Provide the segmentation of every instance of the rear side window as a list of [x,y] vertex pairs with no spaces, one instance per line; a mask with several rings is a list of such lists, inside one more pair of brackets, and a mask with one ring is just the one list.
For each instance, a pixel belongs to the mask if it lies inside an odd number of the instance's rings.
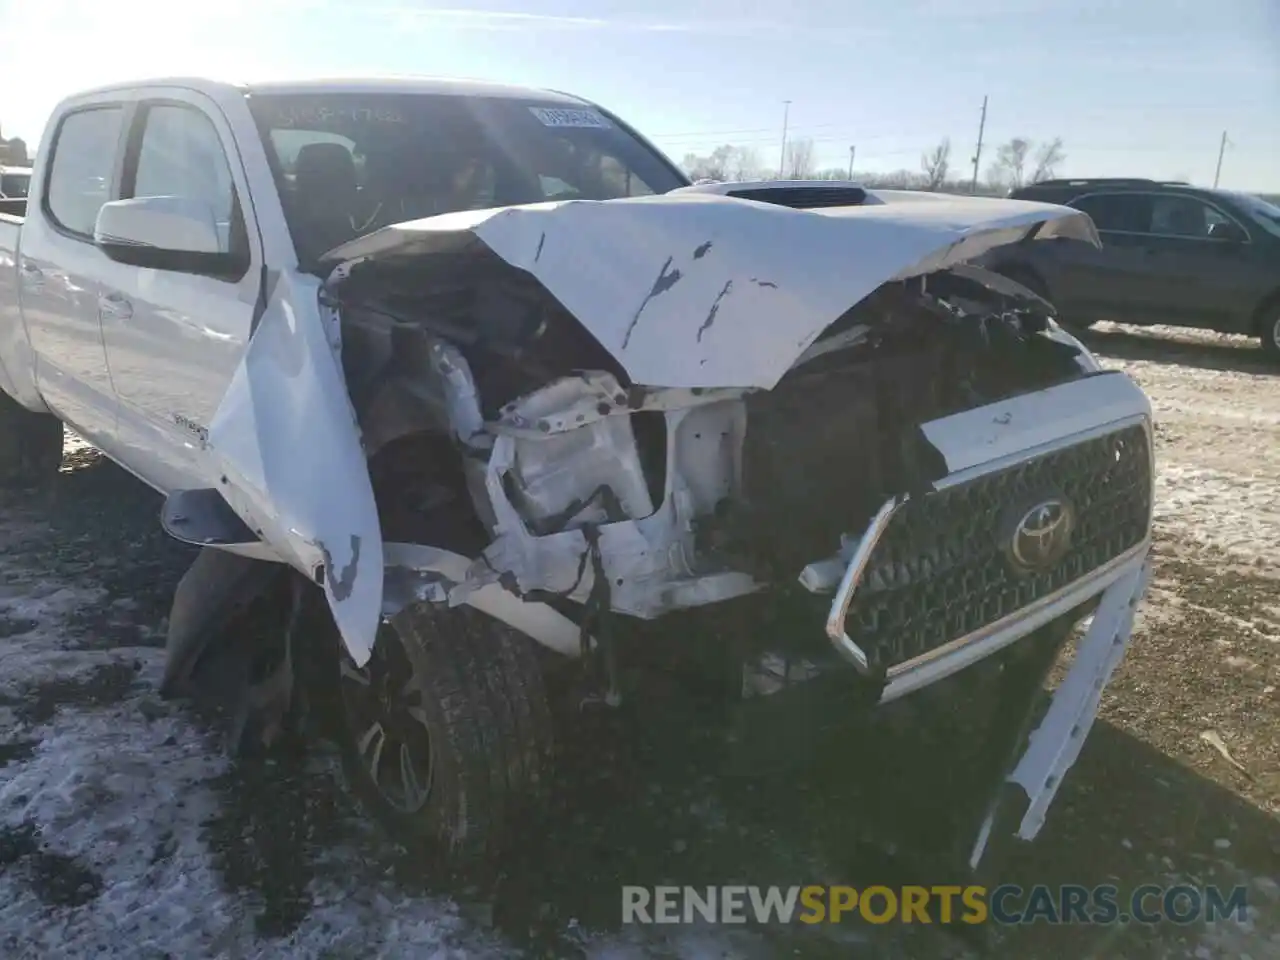
[[80,110],[66,115],[59,126],[54,145],[50,172],[47,184],[46,211],[56,224],[65,230],[88,239],[92,237],[99,209],[110,199],[114,163],[123,120],[123,107],[105,106]]
[[1212,228],[1230,223],[1225,216],[1212,207],[1192,197],[1180,195],[1172,195],[1153,198],[1152,232],[1157,235],[1198,239],[1208,239]]
[[1100,232],[1149,233],[1151,228],[1152,210],[1151,197],[1138,194],[1113,193],[1088,195],[1071,202],[1071,206],[1088,214]]

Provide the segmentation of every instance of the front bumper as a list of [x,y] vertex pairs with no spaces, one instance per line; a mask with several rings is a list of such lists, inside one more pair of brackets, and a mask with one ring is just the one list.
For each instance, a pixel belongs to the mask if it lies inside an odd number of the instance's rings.
[[[1154,480],[1149,407],[1140,390],[1124,374],[1104,374],[979,408],[924,425],[925,434],[944,457],[950,472],[917,501],[902,495],[884,502],[857,539],[841,555],[808,566],[799,581],[811,594],[833,593],[824,623],[825,635],[844,660],[882,684],[880,700],[884,704],[930,685],[993,654],[1104,593],[1149,553]],[[1008,557],[998,546],[1007,535],[999,518],[1009,502],[1063,493],[1080,508],[1072,546],[1053,566],[1022,576],[1011,572]]]

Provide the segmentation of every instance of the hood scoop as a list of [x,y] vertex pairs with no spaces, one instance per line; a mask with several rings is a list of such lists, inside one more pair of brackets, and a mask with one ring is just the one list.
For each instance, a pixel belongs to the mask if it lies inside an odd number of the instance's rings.
[[729,190],[727,196],[797,209],[815,209],[829,207],[840,207],[859,206],[866,202],[868,195],[865,189],[859,186],[845,184],[826,186],[776,184],[772,186]]

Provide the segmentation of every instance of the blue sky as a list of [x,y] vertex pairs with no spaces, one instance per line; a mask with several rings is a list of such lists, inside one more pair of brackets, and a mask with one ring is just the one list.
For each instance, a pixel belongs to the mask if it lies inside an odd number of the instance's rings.
[[755,147],[766,164],[777,163],[784,98],[789,100],[792,135],[814,139],[822,165],[847,165],[849,145],[856,144],[859,170],[918,169],[920,153],[946,135],[953,141],[953,164],[966,167],[973,149],[982,97],[989,95],[987,143],[1018,135],[1065,140],[1068,175],[1141,175],[1212,182],[1221,132],[1229,131],[1222,185],[1280,192],[1280,0],[792,0],[787,4],[734,0],[488,0],[478,3],[381,0],[0,0],[0,123],[5,134],[36,140],[57,98],[86,86],[131,77],[179,73],[242,77],[371,73],[461,75],[564,89],[603,102],[639,127],[675,158],[728,142]]

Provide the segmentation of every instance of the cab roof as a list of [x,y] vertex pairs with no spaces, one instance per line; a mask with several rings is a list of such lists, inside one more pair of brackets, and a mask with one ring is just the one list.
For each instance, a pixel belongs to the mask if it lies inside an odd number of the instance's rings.
[[503,84],[474,79],[420,76],[352,76],[348,77],[322,77],[250,81],[219,79],[203,77],[162,77],[144,78],[115,83],[79,93],[76,99],[106,92],[158,86],[178,86],[207,93],[236,91],[252,95],[320,94],[326,93],[393,94],[419,94],[506,99],[531,99],[569,105],[585,105],[587,100],[564,93],[540,88]]

